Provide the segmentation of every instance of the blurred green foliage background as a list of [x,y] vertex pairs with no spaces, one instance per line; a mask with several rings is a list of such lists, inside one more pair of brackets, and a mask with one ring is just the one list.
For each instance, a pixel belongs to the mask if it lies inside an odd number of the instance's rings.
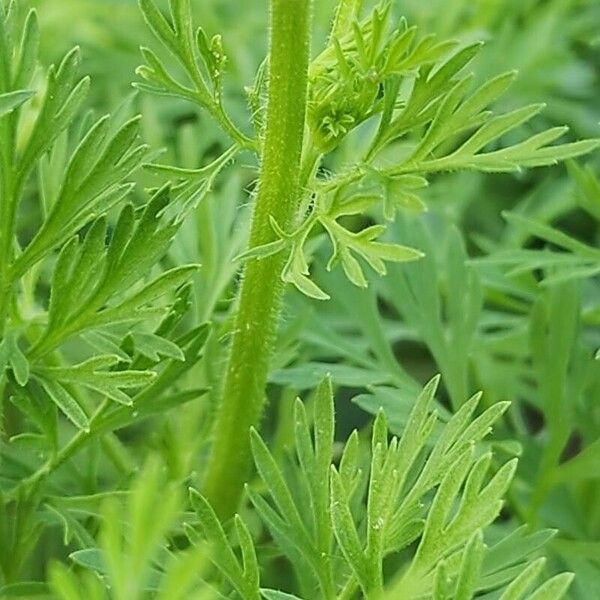
[[[313,388],[327,370],[344,392],[338,395],[339,437],[365,420],[357,404],[370,411],[377,404],[388,405],[400,428],[403,416],[391,388],[405,390],[406,398],[433,373],[442,372],[449,407],[481,388],[487,405],[500,400],[513,400],[510,416],[496,438],[517,441],[497,444],[499,451],[523,456],[504,520],[561,529],[550,547],[551,570],[574,570],[577,575],[571,597],[586,600],[600,598],[600,362],[593,357],[600,346],[600,268],[589,264],[550,227],[597,250],[600,239],[600,156],[598,152],[578,164],[505,175],[461,173],[438,176],[423,196],[430,209],[425,218],[406,216],[395,226],[398,239],[428,252],[425,261],[408,269],[391,268],[387,279],[373,277],[368,291],[357,290],[336,273],[325,273],[324,260],[317,261],[317,282],[335,299],[322,305],[290,291],[272,381],[269,424],[277,411],[286,411],[293,392]],[[532,124],[533,130],[567,123],[572,139],[600,136],[600,1],[589,0],[401,0],[395,9],[423,33],[487,42],[473,69],[480,81],[507,70],[519,69],[519,78],[504,101],[504,108],[545,101],[547,108]],[[140,61],[139,46],[151,43],[135,0],[38,0],[43,61],[49,65],[76,43],[83,51],[83,72],[93,76],[90,108],[99,113],[115,109],[133,91],[131,84]],[[197,221],[186,224],[172,251],[173,262],[202,262],[205,266],[196,281],[195,311],[199,319],[225,314],[235,281],[231,235],[242,248],[248,192],[256,176],[256,164],[236,165],[199,207]],[[196,21],[210,34],[221,32],[228,57],[227,105],[242,127],[245,110],[244,86],[250,85],[266,50],[267,1],[195,0]],[[225,139],[208,118],[175,99],[132,96],[132,112],[141,111],[143,135],[151,145],[165,149],[160,162],[198,168],[224,149]],[[182,416],[172,416],[153,442],[184,471],[194,462],[195,407]],[[316,1],[315,40],[324,39],[334,4],[333,0]],[[468,311],[453,313],[445,303],[452,294],[472,300],[474,327],[464,333]],[[423,278],[436,279],[437,311],[424,298]],[[536,250],[569,254],[572,263],[542,262]],[[335,156],[340,165],[354,150],[350,142]],[[453,339],[454,328],[463,329],[464,340]],[[285,426],[280,423],[277,435],[285,439]],[[202,373],[209,382],[214,373]],[[143,183],[153,185],[151,175]]]

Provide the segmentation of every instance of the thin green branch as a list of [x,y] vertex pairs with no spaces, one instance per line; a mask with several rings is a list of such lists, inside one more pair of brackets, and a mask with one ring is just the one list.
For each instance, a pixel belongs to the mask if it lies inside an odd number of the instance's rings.
[[14,115],[7,115],[0,124],[0,338],[4,334],[12,293],[13,280],[10,276],[10,266],[12,261],[17,198],[12,171],[14,160]]

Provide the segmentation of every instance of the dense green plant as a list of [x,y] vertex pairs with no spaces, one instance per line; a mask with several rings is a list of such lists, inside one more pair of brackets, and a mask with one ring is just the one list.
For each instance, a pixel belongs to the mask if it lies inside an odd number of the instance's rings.
[[[598,527],[597,508],[584,528],[579,522],[597,499],[598,429],[594,396],[600,389],[596,332],[598,249],[550,222],[578,208],[597,221],[600,189],[592,167],[568,166],[576,190],[555,185],[553,201],[525,199],[504,213],[507,223],[500,238],[484,228],[465,240],[448,195],[464,193],[464,205],[485,190],[483,175],[516,174],[589,153],[599,144],[595,139],[555,143],[568,129],[540,116],[539,97],[516,108],[507,97],[516,73],[492,74],[479,42],[425,36],[399,16],[394,2],[340,1],[325,32],[307,0],[271,0],[269,56],[256,59],[254,80],[242,92],[232,87],[230,39],[195,26],[191,0],[140,0],[140,12],[153,41],[140,28],[144,65],[137,70],[141,98],[127,97],[110,117],[85,109],[89,80],[78,75],[79,49],[72,50],[43,76],[37,64],[39,36],[36,12],[21,2],[0,0],[0,387],[3,421],[0,472],[1,597],[109,598],[502,598],[594,597]],[[369,436],[356,429],[346,437],[348,418],[341,402],[351,392],[357,405],[376,416]],[[418,369],[397,344],[425,347],[431,359]],[[160,126],[166,114],[201,120],[201,129]],[[252,215],[236,206],[246,186],[252,198]],[[261,435],[267,396],[278,400]],[[316,388],[307,410],[295,393]],[[340,388],[336,434],[332,386]],[[540,436],[530,431],[537,415],[544,417]],[[325,39],[318,52],[311,51],[313,36]],[[438,376],[423,385],[438,370],[444,386],[437,398]],[[69,555],[43,572],[40,564]],[[444,28],[417,14],[432,30]],[[560,35],[581,35],[575,26]],[[455,17],[465,8],[452,2]],[[153,150],[166,143],[166,156]]]
[[[127,201],[132,191],[131,176],[148,157],[148,147],[138,141],[138,118],[128,119],[122,114],[95,120],[90,115],[76,118],[90,82],[77,76],[78,49],[69,52],[57,67],[50,67],[37,104],[26,111],[37,90],[31,89],[38,43],[36,12],[30,12],[20,29],[12,3],[0,14],[0,79],[2,110],[0,141],[2,196],[0,230],[1,263],[0,310],[0,362],[5,436],[11,441],[3,450],[3,479],[7,485],[4,493],[2,568],[5,581],[16,579],[28,554],[40,535],[38,485],[82,447],[98,439],[120,471],[129,471],[122,446],[112,431],[196,396],[202,391],[171,391],[172,386],[197,361],[206,333],[205,325],[174,333],[185,312],[189,290],[184,287],[196,266],[178,266],[150,276],[178,229],[182,217],[166,217],[170,201],[169,187],[160,188],[149,201],[135,205]],[[38,204],[41,218],[32,231],[19,231],[20,211],[31,210]],[[38,288],[47,285],[48,305],[42,308],[37,301]],[[36,170],[40,184],[32,194],[31,177]],[[63,427],[61,414],[73,427]],[[78,341],[76,352],[69,346]],[[111,232],[107,242],[108,222]]]
[[[242,255],[246,260],[221,404],[217,415],[213,453],[207,475],[208,496],[212,499],[227,497],[232,505],[218,504],[226,517],[235,507],[247,469],[247,442],[234,433],[259,421],[262,409],[264,390],[283,281],[292,283],[306,295],[322,300],[329,297],[309,279],[306,244],[316,225],[323,227],[334,247],[328,268],[340,262],[348,278],[359,287],[367,286],[357,255],[382,275],[386,273],[385,261],[402,262],[418,259],[420,252],[404,246],[376,241],[386,229],[378,224],[353,233],[340,223],[341,217],[360,214],[382,202],[384,217],[393,219],[397,208],[424,209],[415,191],[427,186],[426,174],[463,168],[495,172],[548,164],[589,151],[597,144],[594,140],[548,147],[567,130],[558,126],[500,150],[485,151],[488,145],[536,115],[543,105],[533,105],[495,116],[486,109],[513,82],[514,72],[498,76],[469,93],[471,77],[461,72],[477,53],[478,43],[454,51],[456,43],[436,41],[432,36],[416,41],[416,31],[403,21],[396,27],[391,20],[391,3],[383,2],[365,21],[358,21],[360,3],[340,3],[327,47],[308,67],[308,41],[310,29],[308,2],[273,8],[267,113],[263,119],[260,105],[253,106],[260,94],[264,73],[261,67],[249,99],[262,143],[261,169],[248,252]],[[211,113],[234,142],[233,151],[253,147],[227,116],[222,105],[222,68],[225,62],[220,36],[209,40],[201,28],[194,34],[188,2],[172,2],[170,23],[150,0],[140,3],[149,26],[184,69],[190,86],[176,80],[152,50],[142,49],[147,64],[137,71],[146,80],[141,89],[188,99]],[[375,116],[380,122],[364,149],[362,161],[322,180],[317,169],[327,154],[335,150],[354,129]],[[392,145],[402,144],[411,132],[426,128],[420,140],[401,150],[402,160],[380,162],[376,159]]]
[[[316,392],[311,421],[301,400],[294,405],[294,453],[282,470],[258,433],[252,431],[252,451],[258,472],[270,499],[249,488],[249,498],[283,553],[288,556],[305,597],[352,598],[360,588],[364,597],[384,597],[382,563],[386,557],[400,552],[420,539],[409,568],[392,581],[387,597],[472,598],[478,589],[502,589],[499,598],[560,598],[570,583],[571,575],[559,575],[536,587],[543,559],[529,561],[530,554],[554,534],[548,530],[529,535],[520,530],[486,548],[481,530],[497,516],[517,461],[508,461],[489,479],[487,475],[492,456],[489,452],[476,456],[475,447],[489,432],[491,426],[508,406],[499,403],[472,419],[481,395],[474,396],[444,427],[431,411],[438,378],[427,385],[415,404],[401,438],[390,437],[383,411],[374,422],[369,459],[357,431],[353,432],[342,451],[338,468],[332,465],[335,421],[331,382],[325,379]],[[238,515],[235,520],[236,543],[231,542],[208,501],[193,488],[189,494],[195,515],[182,525],[193,547],[169,560],[163,573],[152,567],[152,555],[162,552],[161,541],[176,521],[177,491],[171,487],[163,492],[163,502],[157,505],[150,500],[159,492],[160,478],[156,465],[150,465],[134,487],[127,506],[131,514],[132,531],[123,544],[116,501],[106,506],[100,548],[75,552],[73,560],[106,576],[115,598],[138,598],[154,588],[164,598],[175,569],[181,586],[173,597],[184,596],[188,585],[202,581],[201,555],[209,558],[232,589],[242,598],[293,598],[297,597],[260,586],[259,560],[269,550],[255,548],[249,528]],[[62,598],[86,598],[91,584],[99,598],[104,596],[100,584],[88,579],[79,583],[60,566],[52,574],[52,584]],[[209,597],[211,581],[203,581],[198,597]],[[130,561],[138,560],[140,565],[129,569]]]

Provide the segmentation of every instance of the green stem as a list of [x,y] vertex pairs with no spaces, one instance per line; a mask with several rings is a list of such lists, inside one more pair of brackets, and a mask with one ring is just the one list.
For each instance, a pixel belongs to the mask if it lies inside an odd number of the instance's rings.
[[356,598],[356,595],[359,588],[358,582],[355,576],[351,576],[347,581],[343,588],[338,595],[337,600],[351,600],[352,598]]
[[220,104],[215,104],[214,107],[209,107],[209,111],[232,140],[241,148],[252,151],[258,151],[257,143],[252,139],[241,132],[231,120]]
[[8,115],[0,126],[0,339],[4,334],[12,293],[13,280],[10,275],[10,266],[12,262],[12,255],[16,214],[16,196],[12,173],[14,158],[14,130],[13,115]]
[[[22,491],[27,491],[36,490],[38,486],[51,474],[62,465],[86,443],[96,432],[92,429],[89,431],[80,430],[70,439],[68,443],[55,454],[49,458],[46,462],[27,478],[21,480],[17,486],[4,495],[9,499],[16,499]],[[93,423],[102,416],[112,404],[110,400],[105,399],[95,412],[91,419],[91,423]]]
[[[280,276],[285,258],[280,254],[260,260],[248,261],[238,296],[238,308],[220,405],[216,417],[212,450],[206,474],[204,492],[221,518],[228,518],[236,510],[250,466],[249,428],[259,422],[265,401],[265,392],[269,363],[273,350],[280,311],[283,283]],[[276,240],[269,221],[272,216],[285,230],[291,229],[301,200],[300,174],[306,107],[310,27],[311,0],[271,0],[270,59],[266,130],[262,155],[261,172],[251,228],[250,248]]]

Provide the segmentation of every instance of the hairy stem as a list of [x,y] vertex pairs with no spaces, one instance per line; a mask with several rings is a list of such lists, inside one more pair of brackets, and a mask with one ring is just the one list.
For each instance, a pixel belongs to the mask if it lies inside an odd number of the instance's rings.
[[[249,428],[260,420],[265,400],[265,389],[269,364],[273,349],[280,310],[283,285],[280,277],[285,257],[277,255],[265,259],[251,261],[247,264],[239,292],[237,314],[221,398],[215,423],[212,451],[207,469],[204,492],[221,518],[226,519],[236,510],[250,466]],[[276,239],[269,222],[272,216],[283,229],[291,229],[301,198],[300,173],[306,106],[310,27],[311,0],[271,0],[270,58],[266,129],[262,155],[261,170],[251,229],[250,247],[261,245]]]
[[7,115],[0,126],[0,340],[4,335],[12,292],[12,279],[10,275],[10,267],[13,256],[14,233],[16,216],[16,198],[13,173],[14,155],[14,142],[15,128],[13,115]]
[[214,107],[209,107],[209,111],[233,141],[241,148],[248,150],[256,151],[258,149],[255,141],[241,132],[231,120],[220,104],[215,104]]

